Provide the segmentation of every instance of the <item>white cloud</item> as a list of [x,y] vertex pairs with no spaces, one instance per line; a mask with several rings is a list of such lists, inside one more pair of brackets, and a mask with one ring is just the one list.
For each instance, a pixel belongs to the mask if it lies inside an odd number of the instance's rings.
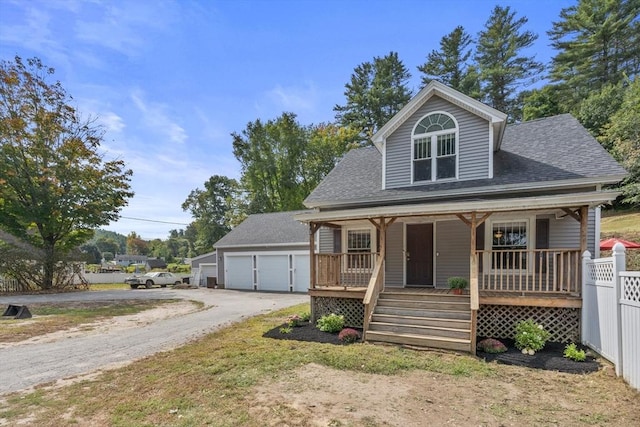
[[154,36],[152,32],[169,28],[169,23],[177,13],[175,9],[176,4],[172,2],[152,2],[130,1],[117,4],[110,2],[101,3],[96,5],[97,16],[90,20],[78,20],[75,24],[75,32],[78,39],[86,43],[104,47],[129,56],[135,56],[148,44]]
[[163,134],[170,141],[178,144],[182,144],[187,140],[188,136],[185,129],[171,119],[170,114],[166,105],[158,103],[148,103],[144,101],[143,96],[140,90],[136,90],[131,93],[131,98],[137,108],[143,115],[143,121],[145,125],[154,131]]
[[23,24],[5,25],[0,25],[0,40],[8,44],[15,45],[40,53],[44,53],[61,50],[54,38],[50,29],[50,25],[51,17],[48,12],[39,8],[31,7],[26,7],[24,10],[25,18]]
[[283,110],[287,111],[298,112],[302,110],[312,110],[316,107],[318,95],[316,87],[312,82],[308,82],[304,87],[294,86],[284,87],[279,84],[269,91],[267,93],[267,97],[275,104]]
[[125,128],[125,124],[122,118],[113,112],[106,112],[98,115],[98,122],[105,127],[107,132],[112,132],[119,133]]
[[200,132],[205,139],[210,140],[217,140],[228,137],[231,132],[222,128],[224,127],[213,122],[210,118],[202,109],[197,106],[194,106],[195,116],[199,119],[201,123],[200,128]]

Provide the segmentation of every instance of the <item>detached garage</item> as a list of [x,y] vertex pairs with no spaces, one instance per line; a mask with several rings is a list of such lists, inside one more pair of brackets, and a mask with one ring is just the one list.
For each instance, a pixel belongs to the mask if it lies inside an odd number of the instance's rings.
[[307,226],[293,219],[293,216],[306,211],[294,211],[251,215],[215,244],[218,258],[218,283],[223,284],[228,289],[291,292],[308,292],[310,271],[309,261],[309,232]]

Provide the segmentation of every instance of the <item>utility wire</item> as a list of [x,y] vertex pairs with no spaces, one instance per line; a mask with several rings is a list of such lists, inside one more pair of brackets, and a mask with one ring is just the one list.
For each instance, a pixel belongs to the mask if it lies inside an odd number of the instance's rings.
[[190,224],[184,223],[172,222],[157,220],[139,218],[123,216],[119,216],[121,217],[119,218],[145,222],[159,223],[177,225],[182,225],[187,226]]

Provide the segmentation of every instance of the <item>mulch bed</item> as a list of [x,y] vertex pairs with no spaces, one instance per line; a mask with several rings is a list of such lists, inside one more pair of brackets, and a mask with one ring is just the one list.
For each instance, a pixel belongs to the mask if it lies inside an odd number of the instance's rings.
[[[334,334],[321,331],[313,325],[308,322],[303,322],[300,326],[292,327],[290,333],[281,333],[280,329],[283,325],[277,327],[270,330],[263,334],[263,337],[277,339],[291,340],[322,343],[338,345],[344,345],[346,344],[338,340],[338,333]],[[357,330],[362,334],[362,329],[352,328]]]
[[[507,339],[499,339],[508,348],[507,352],[494,354],[478,351],[477,356],[488,362],[494,361],[501,364],[521,366],[537,369],[551,370],[568,373],[579,374],[594,372],[600,368],[599,362],[588,352],[588,348],[578,345],[577,348],[587,351],[587,359],[580,363],[564,357],[563,354],[566,344],[553,342],[547,342],[544,348],[533,355],[526,355],[516,348],[513,340]],[[478,343],[483,338],[478,337]]]
[[[548,342],[543,350],[536,352],[533,356],[523,354],[515,346],[513,340],[503,339],[501,341],[508,347],[507,352],[494,354],[478,351],[477,356],[487,362],[494,361],[501,364],[521,366],[536,369],[550,370],[568,373],[580,374],[594,372],[600,368],[599,362],[588,352],[585,362],[577,362],[563,357],[565,344],[560,343]],[[321,331],[308,322],[304,322],[301,326],[291,328],[290,333],[281,333],[280,329],[283,325],[274,328],[264,333],[262,337],[277,339],[324,343],[336,345],[346,345],[338,340],[338,334],[333,334]],[[578,348],[587,351],[586,347],[578,346]],[[478,337],[478,342],[483,338]]]

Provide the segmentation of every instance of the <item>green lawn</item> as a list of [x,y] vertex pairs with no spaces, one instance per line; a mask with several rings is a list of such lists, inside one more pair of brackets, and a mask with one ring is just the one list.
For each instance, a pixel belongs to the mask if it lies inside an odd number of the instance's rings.
[[601,223],[601,231],[603,235],[614,235],[617,237],[621,237],[629,235],[640,235],[640,212],[633,212],[625,211],[618,213],[614,211],[610,213],[608,212],[604,214]]

